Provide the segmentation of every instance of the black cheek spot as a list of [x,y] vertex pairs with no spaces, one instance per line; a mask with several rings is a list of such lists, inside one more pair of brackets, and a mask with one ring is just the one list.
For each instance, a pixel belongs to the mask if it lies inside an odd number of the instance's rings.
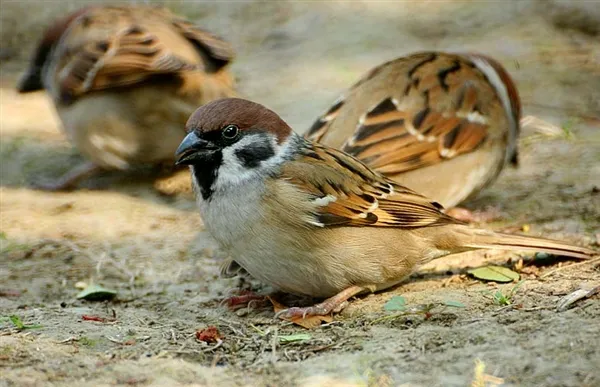
[[254,143],[242,149],[238,149],[235,151],[235,155],[242,163],[245,167],[250,168],[255,168],[259,166],[261,161],[267,160],[275,155],[274,149],[270,143],[265,141],[266,142]]

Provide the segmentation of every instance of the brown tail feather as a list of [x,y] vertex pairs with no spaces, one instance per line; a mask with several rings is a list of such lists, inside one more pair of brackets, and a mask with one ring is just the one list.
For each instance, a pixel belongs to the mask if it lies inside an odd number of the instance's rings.
[[553,240],[542,238],[491,232],[480,230],[471,230],[470,240],[463,244],[463,246],[473,248],[483,248],[513,250],[519,250],[545,252],[565,256],[583,259],[587,259],[599,253],[591,249]]

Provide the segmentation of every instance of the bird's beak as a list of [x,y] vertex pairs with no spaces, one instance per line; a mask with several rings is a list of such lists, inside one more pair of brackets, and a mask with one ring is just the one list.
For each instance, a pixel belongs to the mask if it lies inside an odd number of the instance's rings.
[[218,150],[217,146],[211,142],[202,139],[197,136],[195,132],[191,131],[184,139],[176,151],[175,155],[177,160],[175,164],[178,165],[188,165],[193,164],[199,161],[205,160]]

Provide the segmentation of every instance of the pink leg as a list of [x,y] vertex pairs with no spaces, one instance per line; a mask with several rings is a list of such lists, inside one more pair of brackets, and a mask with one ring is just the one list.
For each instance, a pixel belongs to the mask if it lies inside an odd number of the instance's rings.
[[53,182],[36,182],[32,184],[34,188],[49,191],[63,191],[73,189],[77,183],[83,179],[96,173],[103,169],[92,162],[86,162],[76,167],[75,167]]
[[236,296],[232,296],[225,299],[221,302],[222,305],[226,304],[230,309],[235,310],[245,307],[250,307],[263,305],[267,301],[266,296],[256,294],[251,291],[247,290],[243,290],[240,294]]
[[277,313],[276,317],[290,318],[299,317],[304,318],[308,316],[322,316],[327,315],[333,312],[339,312],[344,307],[347,300],[352,297],[365,290],[367,290],[363,287],[356,286],[352,286],[331,297],[318,304],[308,307],[294,307],[283,310]]

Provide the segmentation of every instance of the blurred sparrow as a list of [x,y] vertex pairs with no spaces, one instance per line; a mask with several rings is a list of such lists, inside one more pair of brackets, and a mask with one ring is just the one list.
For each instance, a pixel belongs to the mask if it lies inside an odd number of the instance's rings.
[[507,162],[517,165],[517,145],[521,107],[516,87],[504,68],[493,59],[477,54],[451,54],[440,52],[424,52],[392,60],[373,69],[353,86],[322,116],[315,122],[306,135],[307,139],[338,148],[356,157],[370,167],[395,181],[437,201],[448,208],[456,206],[493,182]]
[[90,6],[77,11],[58,21],[47,29],[35,52],[29,67],[17,86],[19,92],[24,93],[44,89],[50,94],[68,137],[78,150],[90,161],[73,169],[55,182],[41,187],[52,190],[71,189],[80,179],[102,169],[125,170],[134,165],[172,163],[174,151],[185,135],[183,127],[187,119],[196,107],[211,100],[234,95],[233,80],[225,67],[234,57],[229,44],[162,8],[143,6],[120,7],[112,6]]
[[191,116],[186,125],[189,132],[177,150],[177,164],[191,165],[192,180],[201,215],[208,231],[234,260],[232,267],[240,266],[257,279],[285,292],[329,299],[309,308],[289,308],[285,313],[287,317],[328,314],[357,293],[381,290],[399,283],[419,265],[455,253],[486,248],[543,251],[585,259],[595,253],[589,249],[546,239],[495,233],[470,227],[443,213],[441,205],[377,173],[353,157],[339,150],[311,142],[296,134],[277,114],[259,104],[234,98],[215,101],[202,106]]

